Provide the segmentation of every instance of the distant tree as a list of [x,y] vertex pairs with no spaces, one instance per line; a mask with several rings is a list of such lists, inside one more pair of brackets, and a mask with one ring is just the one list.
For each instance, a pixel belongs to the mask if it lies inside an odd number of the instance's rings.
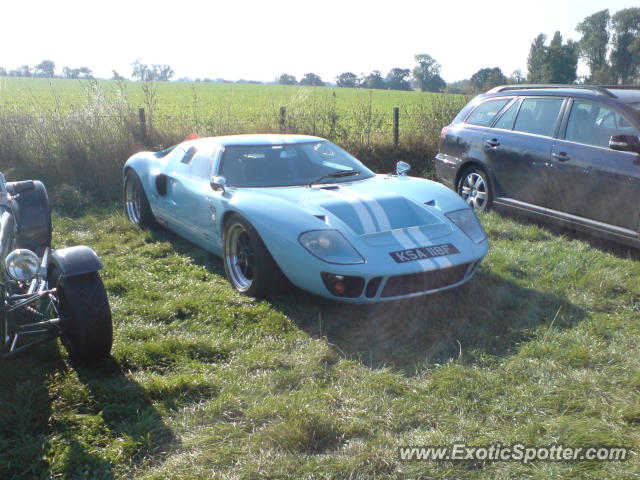
[[169,65],[165,64],[160,65],[158,64],[153,64],[151,67],[152,76],[151,80],[160,81],[169,81],[174,75],[174,71]]
[[610,58],[611,68],[611,72],[613,79],[616,84],[628,84],[634,81],[640,70],[640,8],[634,7],[621,10],[615,13],[611,19],[611,23],[613,31],[612,40],[612,46]]
[[7,70],[4,67],[0,67],[0,76],[7,76],[8,74]]
[[313,86],[323,86],[326,84],[322,81],[321,77],[313,73],[306,73],[300,81],[300,85]]
[[473,88],[469,79],[465,79],[453,82],[446,85],[445,91],[448,93],[457,94],[469,94],[474,92]]
[[55,63],[50,60],[43,60],[41,63],[34,67],[34,72],[36,76],[45,77],[51,78],[55,76]]
[[345,72],[336,77],[336,86],[341,87],[354,88],[358,86],[358,79],[357,75],[351,72]]
[[387,87],[386,83],[383,78],[381,72],[377,70],[375,70],[364,77],[361,83],[362,88],[377,89],[386,89]]
[[409,79],[411,75],[410,69],[393,68],[387,75],[386,82],[387,88],[394,90],[412,90],[411,84]]
[[531,83],[556,83],[565,84],[575,82],[577,77],[577,66],[579,50],[577,44],[570,40],[564,44],[560,32],[556,31],[549,45],[545,46],[546,35],[540,34],[536,37],[532,43],[528,59],[528,81]]
[[121,81],[125,80],[125,78],[118,73],[114,68],[112,71],[112,80]]
[[527,63],[528,71],[527,78],[530,83],[548,83],[550,75],[549,68],[546,59],[546,48],[545,44],[546,40],[546,35],[542,33],[536,37],[531,45]]
[[150,80],[150,75],[151,73],[148,65],[142,63],[140,59],[136,59],[132,65],[133,70],[132,71],[132,77],[140,81],[146,81]]
[[83,78],[88,79],[93,78],[93,74],[92,70],[87,67],[79,67],[78,70],[80,79],[81,78]]
[[23,77],[29,77],[33,76],[33,73],[29,65],[26,65],[26,64],[19,67],[15,70],[11,71],[10,75],[14,76]]
[[80,73],[78,68],[74,69],[73,69],[67,66],[63,66],[62,73],[64,78],[73,79],[79,78]]
[[284,85],[296,85],[297,81],[295,76],[284,73],[282,74],[276,78],[276,82],[279,84]]
[[515,69],[511,74],[507,80],[507,83],[512,84],[520,84],[525,83],[526,79],[520,69]]
[[582,35],[578,43],[580,56],[585,60],[590,70],[590,75],[587,80],[596,83],[607,83],[609,65],[607,59],[607,51],[610,38],[609,26],[611,18],[608,9],[604,9],[587,17],[577,25],[576,30]]
[[484,68],[477,71],[470,79],[471,84],[475,92],[483,92],[500,85],[503,85],[507,83],[507,79],[498,66],[493,68]]
[[441,66],[433,57],[427,54],[419,54],[414,57],[417,64],[412,71],[414,82],[421,91],[434,91],[438,92],[443,90],[446,84],[439,74],[440,74]]

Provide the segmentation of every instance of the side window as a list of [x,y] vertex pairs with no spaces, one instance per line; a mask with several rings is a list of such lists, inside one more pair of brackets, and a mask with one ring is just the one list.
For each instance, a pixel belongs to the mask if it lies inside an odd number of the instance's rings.
[[514,123],[520,104],[520,102],[516,101],[508,109],[498,120],[494,126],[496,128],[511,130],[513,129]]
[[189,165],[194,156],[197,151],[196,147],[192,146],[186,153],[180,162]]
[[502,98],[500,99],[488,100],[477,106],[467,118],[466,122],[471,124],[483,126],[489,126],[493,121],[496,116],[511,100],[511,98]]
[[563,104],[564,98],[528,98],[523,100],[514,125],[514,130],[527,133],[548,136],[553,136],[556,126],[559,114]]
[[567,124],[565,139],[571,141],[601,147],[608,148],[610,136],[620,134],[629,134],[638,136],[640,133],[619,113],[606,106],[591,102],[574,100]]
[[210,180],[212,165],[213,158],[217,152],[212,153],[208,151],[199,151],[192,159],[190,163],[189,170],[189,174],[192,176],[209,181]]

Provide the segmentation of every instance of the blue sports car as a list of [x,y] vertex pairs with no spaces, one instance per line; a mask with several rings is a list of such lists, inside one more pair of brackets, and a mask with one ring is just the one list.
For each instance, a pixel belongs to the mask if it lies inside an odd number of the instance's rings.
[[141,152],[129,158],[124,167],[123,195],[126,216],[141,228],[163,226],[221,258],[230,284],[240,293],[258,297],[266,296],[288,280],[304,290],[331,299],[355,303],[370,303],[427,294],[458,286],[470,279],[488,250],[487,237],[475,214],[459,196],[437,182],[406,176],[409,165],[399,162],[396,174],[375,174],[343,149],[322,138],[299,135],[239,135],[191,139],[160,152]]

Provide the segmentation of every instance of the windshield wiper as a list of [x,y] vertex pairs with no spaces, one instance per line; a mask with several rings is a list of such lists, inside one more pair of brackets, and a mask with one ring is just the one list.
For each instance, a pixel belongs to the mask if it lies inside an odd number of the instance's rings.
[[362,172],[358,170],[339,170],[322,176],[309,182],[307,186],[310,187],[315,183],[328,178],[335,178],[346,177],[356,175],[358,175]]

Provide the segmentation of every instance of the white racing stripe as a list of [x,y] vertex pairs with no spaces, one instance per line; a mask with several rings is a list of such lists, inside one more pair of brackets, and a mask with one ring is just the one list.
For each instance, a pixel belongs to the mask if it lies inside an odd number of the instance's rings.
[[[391,230],[391,225],[388,216],[378,201],[370,195],[345,188],[343,190],[358,198],[370,208],[373,213],[381,231],[391,231],[391,233],[404,249],[411,249],[422,246],[429,246],[433,244],[416,226],[415,229],[420,235],[408,235],[406,231],[400,230]],[[424,271],[430,270],[444,266],[451,266],[450,260],[442,266],[436,258],[424,259],[416,261]],[[408,229],[413,232],[414,228]]]
[[355,210],[362,225],[364,234],[376,233],[378,231],[371,215],[363,203],[356,197],[352,195],[348,195],[336,190],[323,190],[324,193],[329,194],[348,202]]

